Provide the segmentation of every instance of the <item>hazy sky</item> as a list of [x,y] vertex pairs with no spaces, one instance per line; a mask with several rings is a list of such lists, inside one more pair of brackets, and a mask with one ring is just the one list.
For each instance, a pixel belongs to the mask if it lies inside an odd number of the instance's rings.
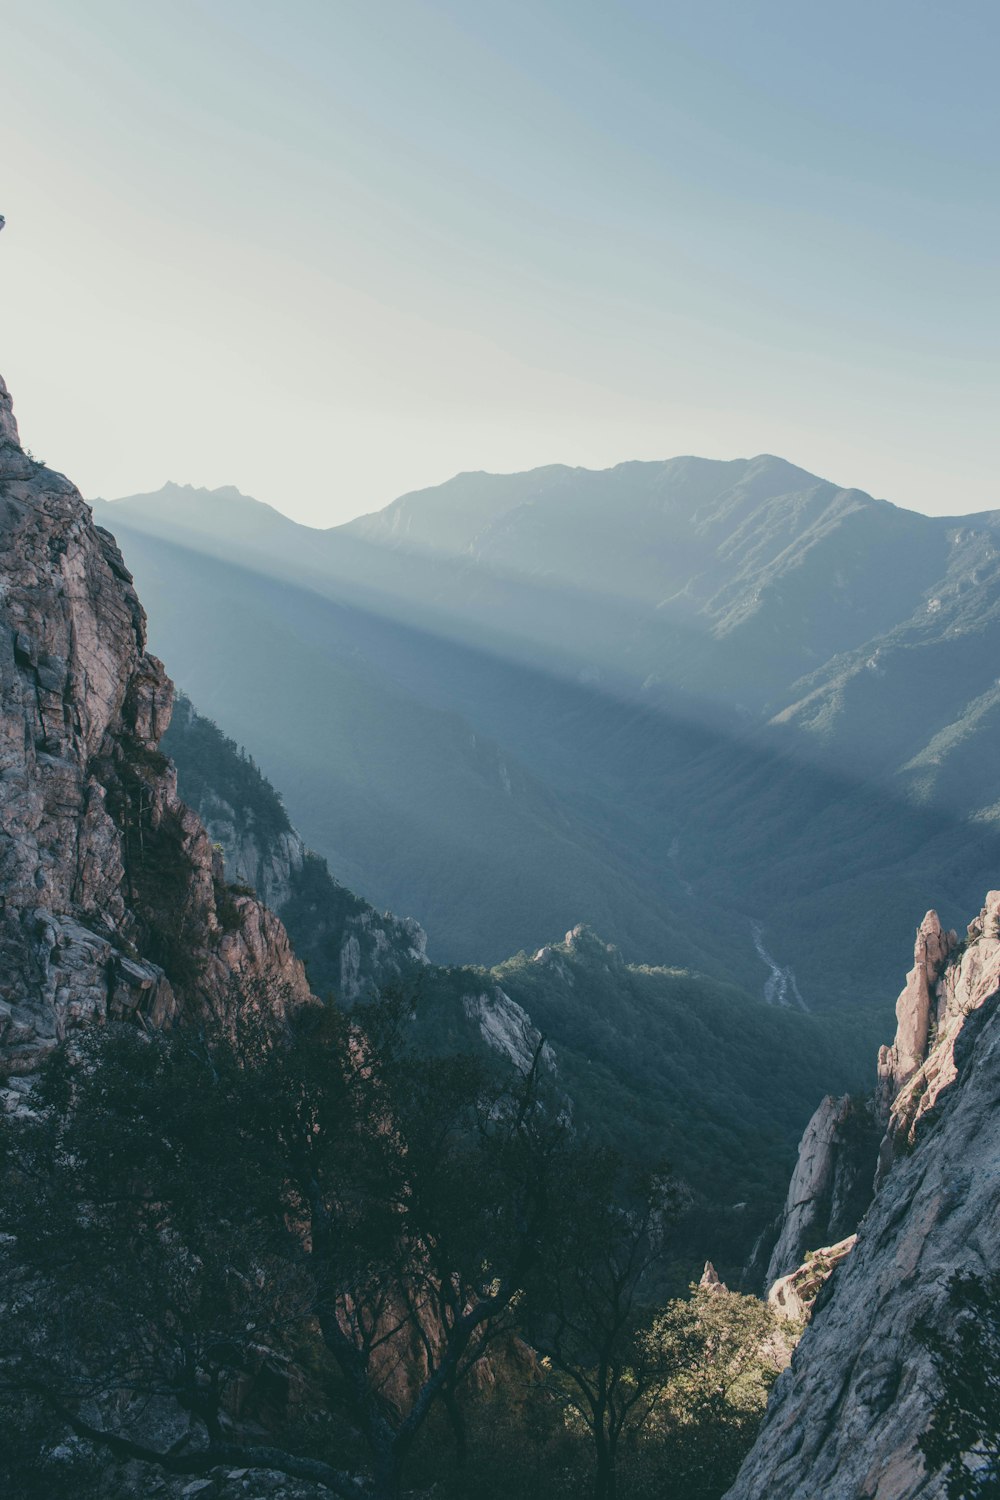
[[0,370],[12,388],[25,442],[93,496],[154,489],[165,480],[237,486],[312,524],[330,524],[464,469],[512,470],[555,461],[593,466],[692,452],[720,458],[774,451],[823,475],[924,510],[957,512],[997,506],[997,65],[1000,7],[986,0],[417,0],[4,0],[0,12],[3,142],[0,159]]

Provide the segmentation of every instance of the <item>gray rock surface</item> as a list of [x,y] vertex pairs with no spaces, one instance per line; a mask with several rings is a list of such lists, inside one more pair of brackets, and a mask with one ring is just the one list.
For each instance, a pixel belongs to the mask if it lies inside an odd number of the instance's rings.
[[849,1099],[826,1095],[807,1125],[799,1146],[797,1160],[786,1199],[778,1239],[768,1265],[766,1279],[769,1284],[786,1275],[799,1265],[805,1252],[824,1237],[824,1220],[828,1217],[837,1161],[840,1128],[846,1117]]
[[920,1318],[948,1326],[947,1285],[954,1272],[1000,1273],[1000,1015],[1000,891],[990,893],[963,946],[946,937],[948,955],[934,958],[927,918],[918,935],[918,952],[931,952],[932,974],[903,990],[896,1043],[880,1055],[880,1077],[894,1088],[882,1149],[879,1190],[859,1228],[856,1244],[838,1266],[791,1363],[775,1387],[761,1432],[729,1495],[729,1500],[914,1500],[937,1500],[945,1494],[943,1480],[926,1472],[916,1441],[931,1422],[937,1390],[931,1360],[913,1333]]
[[532,1022],[526,1011],[497,984],[489,990],[477,995],[463,997],[463,1006],[466,1016],[478,1026],[482,1037],[488,1046],[505,1057],[522,1073],[528,1073],[541,1044],[540,1060],[551,1073],[555,1071],[555,1057],[552,1049]]
[[339,998],[347,1005],[403,980],[411,974],[414,968],[428,964],[426,950],[427,936],[414,918],[399,918],[390,912],[380,913],[365,904],[365,908],[345,916],[341,938]]
[[934,1108],[940,1095],[956,1078],[955,1044],[968,1018],[994,994],[1000,981],[1000,891],[990,891],[980,914],[969,926],[965,943],[960,945],[954,932],[940,936],[951,961],[938,957],[932,961],[926,985],[915,981],[928,927],[940,926],[935,912],[929,912],[917,934],[915,966],[897,1002],[897,1035],[893,1047],[879,1049],[877,1095],[885,1122],[885,1133],[880,1147],[876,1183],[881,1183],[897,1155],[913,1146],[918,1122]]
[[277,919],[256,901],[245,897],[219,905],[222,871],[200,820],[178,799],[173,769],[156,748],[170,718],[173,690],[161,664],[145,652],[145,617],[116,544],[93,521],[89,509],[71,482],[30,458],[20,447],[9,394],[0,380],[0,888],[0,1070],[5,1075],[27,1074],[74,1027],[137,1011],[157,1024],[186,1007],[228,1012],[239,996],[277,1007],[310,1001],[305,976]]

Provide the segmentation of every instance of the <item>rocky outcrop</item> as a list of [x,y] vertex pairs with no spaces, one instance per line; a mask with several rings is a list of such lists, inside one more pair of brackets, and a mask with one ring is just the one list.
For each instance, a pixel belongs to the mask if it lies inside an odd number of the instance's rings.
[[118,1014],[140,1013],[156,1024],[185,1010],[209,1007],[224,1017],[247,998],[279,1010],[311,999],[305,976],[277,919],[254,900],[226,892],[222,867],[198,818],[178,798],[173,768],[157,748],[171,713],[172,687],[159,661],[145,653],[145,617],[113,537],[93,524],[90,511],[70,481],[33,460],[20,448],[9,395],[0,381],[0,919],[0,1065],[7,1076],[28,1073],[72,1028]]
[[777,1234],[764,1276],[760,1275],[765,1260],[760,1246],[744,1273],[747,1281],[768,1288],[800,1267],[805,1256],[819,1247],[838,1243],[852,1232],[872,1197],[873,1161],[881,1129],[874,1103],[847,1095],[840,1097],[829,1095],[824,1098],[807,1125],[799,1145],[797,1160],[780,1219],[764,1242],[765,1246]]
[[922,1065],[927,1054],[932,1028],[938,1024],[938,986],[949,957],[957,946],[958,940],[955,931],[945,932],[934,910],[928,912],[917,931],[914,954],[914,964],[896,1004],[897,1032],[893,1046],[880,1049],[878,1061],[879,1103],[886,1111],[896,1096]]
[[714,1265],[711,1261],[706,1261],[703,1272],[698,1284],[699,1288],[704,1291],[717,1292],[723,1292],[727,1290],[725,1284],[719,1276]]
[[837,1165],[840,1134],[850,1103],[850,1099],[827,1095],[809,1121],[799,1146],[797,1160],[784,1208],[780,1232],[767,1268],[767,1282],[771,1283],[788,1273],[799,1264],[806,1249],[822,1238],[824,1221],[828,1221]]
[[791,1272],[777,1279],[769,1288],[767,1302],[774,1312],[790,1322],[803,1324],[808,1321],[819,1293],[839,1264],[853,1250],[857,1237],[855,1233],[834,1244],[809,1252],[802,1263]]
[[285,831],[266,841],[251,827],[247,827],[236,808],[219,797],[207,794],[197,808],[210,839],[222,849],[227,877],[231,882],[250,888],[273,910],[278,910],[291,898],[294,877],[302,868],[305,852],[302,842],[294,830]]
[[[878,1065],[878,1097],[886,1129],[880,1146],[877,1181],[883,1180],[895,1157],[913,1147],[919,1123],[933,1111],[941,1094],[957,1078],[956,1045],[968,1018],[994,995],[1000,983],[1000,891],[991,891],[979,916],[969,925],[965,941],[960,945],[954,932],[943,934],[936,913],[929,911],[918,931],[914,966],[897,1003],[897,1034],[893,1047],[880,1050]],[[930,960],[922,960],[927,980],[920,979],[921,962],[930,935]]]
[[347,1004],[404,981],[428,962],[426,951],[427,937],[419,923],[414,918],[400,918],[389,912],[380,913],[356,897],[358,908],[346,915],[340,940],[338,996]]
[[4,381],[0,376],[0,446],[13,449],[19,449],[21,445],[16,420],[14,416],[12,399]]
[[555,1059],[552,1049],[521,1006],[497,985],[480,994],[463,997],[463,1007],[467,1018],[477,1026],[486,1045],[506,1058],[520,1073],[528,1073],[537,1054],[541,1063],[551,1072],[555,1072]]
[[[777,1382],[760,1435],[730,1493],[730,1500],[862,1500],[937,1500],[946,1493],[942,1479],[926,1471],[917,1443],[932,1419],[938,1387],[930,1356],[914,1330],[921,1320],[944,1330],[952,1325],[947,1286],[956,1271],[982,1276],[1000,1274],[1000,1112],[996,1107],[1000,1078],[1000,892],[992,892],[961,945],[929,914],[917,935],[917,962],[900,999],[896,1042],[880,1054],[879,1073],[886,1125],[880,1156],[878,1189],[852,1247],[831,1247],[845,1252],[816,1299],[815,1313],[786,1373]],[[787,1305],[801,1289],[793,1283],[783,1293]]]

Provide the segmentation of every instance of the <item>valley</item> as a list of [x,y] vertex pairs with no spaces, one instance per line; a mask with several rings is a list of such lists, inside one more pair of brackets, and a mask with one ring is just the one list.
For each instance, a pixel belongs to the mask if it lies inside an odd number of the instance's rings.
[[992,796],[990,628],[995,517],[930,519],[828,484],[774,458],[727,465],[686,458],[595,473],[554,468],[516,476],[465,475],[346,527],[315,533],[240,495],[177,488],[96,508],[120,539],[150,608],[152,638],[197,706],[252,752],[288,798],[293,820],[341,878],[376,904],[416,916],[438,961],[494,963],[587,921],[634,962],[688,965],[762,994],[773,975],[755,946],[752,923],[762,922],[776,968],[791,969],[810,1012],[852,1016],[860,1062],[886,1027],[885,997],[908,950],[913,909],[933,904],[954,921],[975,902],[1000,853]]

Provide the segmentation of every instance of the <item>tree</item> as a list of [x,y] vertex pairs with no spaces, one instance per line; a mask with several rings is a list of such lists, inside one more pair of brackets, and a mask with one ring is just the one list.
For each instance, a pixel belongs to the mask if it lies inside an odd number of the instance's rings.
[[[251,1006],[237,1036],[207,1025],[151,1035],[123,1025],[91,1032],[44,1067],[31,1117],[6,1122],[0,1134],[0,1253],[5,1274],[0,1381],[8,1393],[41,1402],[81,1438],[176,1473],[201,1474],[220,1462],[266,1465],[357,1497],[355,1477],[320,1454],[251,1446],[240,1435],[239,1396],[263,1360],[288,1360],[303,1340],[322,1348],[341,1378],[324,1382],[328,1437],[355,1423],[368,1445],[373,1496],[397,1495],[403,1464],[433,1404],[453,1402],[456,1389],[506,1322],[545,1232],[548,1182],[561,1137],[537,1102],[536,1073],[503,1087],[466,1058],[416,1059],[402,1046],[399,1001],[368,1011],[365,1030],[330,1007],[306,1011],[279,1027]],[[136,1412],[150,1400],[169,1412],[170,1448],[147,1442]]]
[[925,1317],[915,1327],[917,1338],[930,1353],[941,1384],[941,1393],[930,1426],[918,1442],[929,1471],[945,1475],[948,1500],[993,1500],[1000,1495],[1000,1277],[955,1272],[949,1283],[946,1311],[950,1316],[950,1327],[942,1330]]
[[756,1435],[772,1384],[790,1354],[789,1342],[770,1308],[756,1297],[734,1293],[717,1282],[691,1286],[689,1298],[673,1300],[656,1316],[646,1336],[652,1360],[668,1371],[651,1414],[650,1433],[663,1475],[661,1493],[677,1500],[713,1500],[727,1492]]
[[579,1150],[563,1166],[552,1216],[552,1229],[531,1286],[530,1336],[558,1376],[556,1388],[585,1426],[594,1446],[594,1500],[615,1500],[619,1446],[624,1433],[643,1424],[666,1379],[660,1352],[644,1337],[649,1274],[662,1257],[667,1221],[676,1201],[676,1189],[665,1172],[630,1172],[614,1152]]

